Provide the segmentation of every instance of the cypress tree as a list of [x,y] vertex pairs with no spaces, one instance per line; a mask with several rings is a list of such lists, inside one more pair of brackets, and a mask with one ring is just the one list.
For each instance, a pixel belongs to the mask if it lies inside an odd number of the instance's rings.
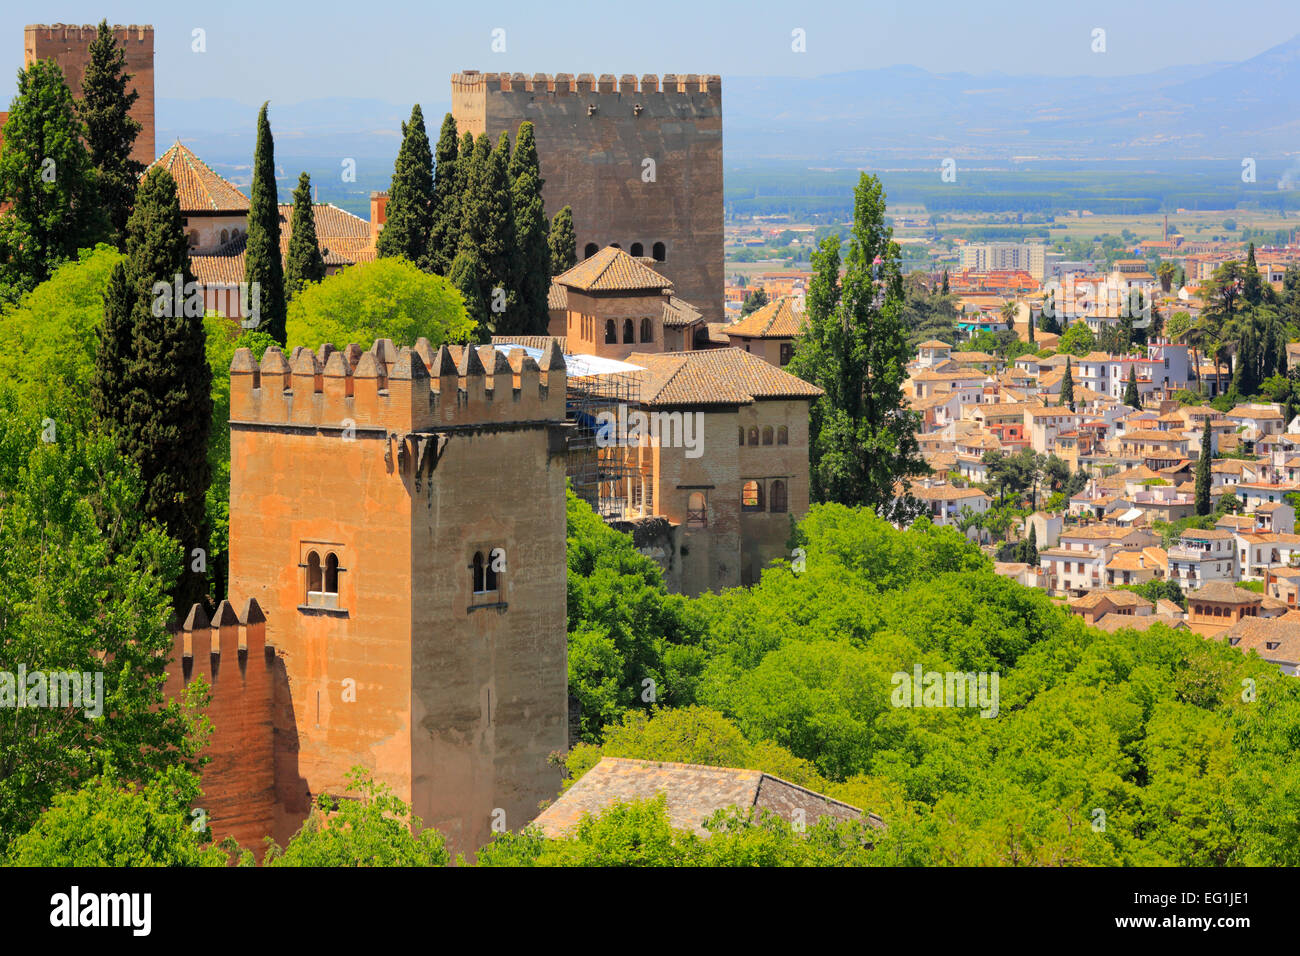
[[126,258],[112,275],[105,298],[105,319],[99,339],[91,404],[111,428],[120,452],[137,464],[143,484],[142,513],[159,522],[184,550],[186,564],[173,595],[177,612],[183,612],[206,595],[206,567],[197,570],[193,549],[207,550],[205,500],[210,477],[207,450],[211,421],[211,375],[206,356],[202,301],[191,290],[193,281],[175,182],[166,170],[154,167],[139,186],[126,230]]
[[898,486],[927,471],[916,440],[917,415],[907,408],[902,389],[910,352],[902,317],[904,297],[900,251],[884,221],[885,195],[879,179],[863,173],[855,189],[855,205],[844,278],[840,279],[839,237],[827,237],[813,256],[814,275],[806,295],[808,323],[797,339],[789,371],[824,390],[810,410],[810,476],[816,500],[871,507],[891,521],[911,521],[924,507],[909,492],[898,493]]
[[444,118],[435,152],[432,210],[429,239],[428,262],[432,271],[443,276],[448,275],[459,245],[460,192],[457,167],[459,150],[456,122],[449,112]]
[[554,277],[576,266],[576,237],[571,206],[566,205],[557,212],[551,224],[549,237],[551,272]]
[[402,124],[402,139],[389,191],[386,222],[376,241],[376,254],[381,257],[402,257],[426,270],[429,264],[430,235],[433,195],[433,159],[421,108],[418,103],[413,106],[410,120]]
[[245,258],[245,281],[251,290],[256,290],[256,301],[260,311],[258,328],[283,345],[286,339],[286,308],[283,263],[280,252],[280,224],[274,162],[274,143],[267,115],[268,104],[264,103],[259,112]]
[[1141,404],[1138,392],[1135,371],[1135,366],[1130,364],[1129,375],[1124,395],[1124,403],[1135,409],[1141,409]]
[[0,155],[0,202],[9,202],[10,208],[0,219],[0,279],[13,299],[47,279],[56,266],[107,235],[107,221],[100,208],[90,156],[83,144],[84,129],[61,69],[53,60],[38,60],[18,73],[18,90],[3,131],[3,151]]
[[489,301],[484,297],[481,279],[484,269],[482,260],[476,249],[466,246],[459,251],[446,278],[462,293],[467,313],[477,324],[476,333],[479,341],[486,343],[490,336],[493,325],[493,317],[489,309]]
[[1031,306],[1027,323],[1028,327],[1027,331],[1028,341],[1031,345],[1035,343],[1035,329],[1036,321],[1033,316],[1032,312],[1032,308]]
[[508,171],[511,184],[513,206],[519,253],[517,261],[519,306],[525,334],[546,335],[549,326],[548,295],[551,275],[548,221],[546,217],[542,193],[544,181],[541,177],[533,123],[526,121],[521,123]]
[[1061,382],[1060,398],[1058,405],[1065,406],[1069,406],[1072,411],[1074,410],[1074,403],[1073,382],[1070,358],[1067,358],[1067,364]]
[[86,143],[96,175],[100,203],[106,214],[112,242],[120,248],[124,245],[124,232],[140,177],[146,167],[130,156],[141,125],[129,114],[139,92],[126,89],[130,76],[126,72],[126,59],[106,21],[102,19],[89,49],[89,62],[84,73],[79,111],[86,128]]
[[949,273],[946,268],[943,272],[942,279],[941,294],[945,296],[950,295],[949,278]]
[[464,271],[472,266],[478,278],[478,298],[487,304],[486,323],[481,330],[482,334],[524,334],[525,325],[521,320],[517,291],[515,257],[518,252],[508,171],[509,139],[503,132],[495,150],[485,133],[475,141],[473,166],[463,204],[459,253],[473,252],[478,260],[463,260],[458,273],[453,263],[453,272],[459,280],[458,287],[467,281]]
[[1195,511],[1198,516],[1210,514],[1211,464],[1212,460],[1211,443],[1211,430],[1208,420],[1203,425],[1203,432],[1199,458],[1196,466],[1194,495],[1195,503]]
[[325,277],[326,271],[316,232],[309,174],[304,171],[300,175],[299,183],[293,194],[294,201],[285,270],[285,286],[286,300],[291,299],[307,282],[318,282]]

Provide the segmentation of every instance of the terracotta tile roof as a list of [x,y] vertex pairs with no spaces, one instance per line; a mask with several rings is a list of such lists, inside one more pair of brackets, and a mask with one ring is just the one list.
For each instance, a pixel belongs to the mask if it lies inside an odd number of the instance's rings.
[[951,345],[936,339],[932,339],[921,343],[916,347],[921,348],[935,348],[952,349]]
[[1130,608],[1154,607],[1153,603],[1132,591],[1118,590],[1094,590],[1083,596],[1071,601],[1069,605],[1071,609],[1092,609],[1101,605],[1106,600],[1115,607]]
[[628,363],[641,366],[645,371],[637,373],[641,381],[640,403],[648,406],[712,405],[748,404],[757,399],[813,399],[822,394],[821,390],[741,349],[732,347],[688,352],[658,353],[632,353],[625,359]]
[[708,342],[726,347],[731,343],[726,331],[730,324],[726,323],[711,322],[706,324],[708,335]]
[[1218,603],[1241,604],[1249,604],[1260,603],[1262,599],[1261,595],[1243,588],[1239,588],[1227,581],[1216,580],[1206,583],[1201,589],[1187,592],[1189,604],[1197,600],[1205,600]]
[[[318,246],[327,266],[345,266],[374,260],[376,256],[371,240],[368,222],[330,203],[313,204]],[[207,285],[237,284],[244,279],[244,258],[248,234],[243,233],[208,254],[191,254],[191,265],[197,279]],[[280,248],[282,260],[286,257],[292,233],[292,203],[281,203],[278,207],[280,226]]]
[[1132,629],[1138,631],[1144,631],[1156,624],[1163,624],[1175,629],[1188,630],[1188,625],[1182,617],[1171,614],[1162,613],[1145,615],[1127,615],[1112,612],[1104,615],[1095,622],[1094,626],[1101,629],[1112,633],[1122,629]]
[[189,148],[177,142],[160,156],[149,168],[160,166],[168,171],[176,181],[181,213],[205,212],[246,213],[250,207],[250,201],[236,186],[216,173],[194,154]]
[[958,500],[972,498],[983,498],[988,499],[988,495],[976,488],[942,485],[926,487],[921,482],[916,482],[911,485],[911,492],[915,497],[925,500]]
[[704,322],[703,315],[694,306],[674,295],[668,298],[663,307],[663,323],[665,327],[673,327],[688,328]]
[[792,338],[798,335],[806,323],[806,315],[799,306],[799,299],[785,295],[762,307],[739,321],[728,327],[728,333],[732,335],[756,338]]
[[1221,636],[1224,641],[1246,653],[1253,650],[1266,660],[1279,663],[1293,664],[1300,663],[1300,620],[1289,614],[1279,618],[1243,617],[1235,623]]
[[557,283],[586,292],[621,291],[645,291],[649,293],[657,293],[673,289],[673,283],[621,249],[612,246],[608,246],[553,279]]
[[553,310],[564,311],[568,308],[567,295],[567,288],[552,281],[548,290],[548,309]]
[[[549,336],[491,336],[491,345],[504,345],[513,344],[525,347],[544,351],[548,349],[553,337]],[[567,353],[567,337],[554,337],[562,353]]]
[[[548,838],[559,838],[578,825],[585,814],[598,814],[617,801],[651,799],[661,792],[665,795],[669,821],[674,828],[706,835],[703,823],[717,811],[732,807],[764,809],[791,820],[798,809],[809,824],[828,816],[838,820],[853,820],[864,816],[859,809],[759,771],[609,757],[604,757],[533,821]],[[872,813],[865,816],[871,827],[883,830],[883,821]]]

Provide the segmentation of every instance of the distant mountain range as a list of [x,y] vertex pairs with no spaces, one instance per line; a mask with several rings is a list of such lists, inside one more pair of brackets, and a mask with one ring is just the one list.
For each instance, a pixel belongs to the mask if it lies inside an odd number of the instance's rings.
[[[724,139],[727,165],[779,160],[817,161],[820,165],[874,165],[954,158],[1117,159],[1283,157],[1300,155],[1300,35],[1243,62],[1174,68],[1123,77],[1058,77],[932,73],[915,67],[893,67],[804,78],[769,76],[724,76]],[[332,96],[291,105],[272,104],[271,113],[278,154],[326,158],[391,161],[397,153],[401,121],[409,115],[410,104]],[[179,137],[213,165],[248,165],[252,155],[256,107],[225,99],[182,100],[157,99],[158,150]],[[451,105],[448,101],[422,103],[431,131]]]

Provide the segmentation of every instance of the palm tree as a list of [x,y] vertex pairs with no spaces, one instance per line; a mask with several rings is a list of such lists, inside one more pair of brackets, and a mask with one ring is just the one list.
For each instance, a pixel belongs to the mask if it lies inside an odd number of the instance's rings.
[[1235,342],[1231,336],[1222,336],[1211,344],[1212,356],[1215,364],[1217,388],[1218,394],[1222,395],[1224,390],[1222,379],[1221,364],[1230,364],[1234,352]]
[[1198,387],[1198,394],[1203,395],[1203,381],[1200,372],[1200,348],[1209,336],[1208,331],[1202,322],[1189,325],[1179,337],[1183,343],[1191,347],[1193,354],[1193,365],[1196,375]]
[[1157,266],[1156,275],[1161,285],[1163,291],[1167,293],[1171,291],[1172,283],[1176,273],[1176,268],[1172,262],[1163,261]]

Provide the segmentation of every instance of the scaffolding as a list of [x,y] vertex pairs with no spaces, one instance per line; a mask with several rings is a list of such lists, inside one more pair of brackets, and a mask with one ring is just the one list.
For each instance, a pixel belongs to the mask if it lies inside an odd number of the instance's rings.
[[623,519],[631,512],[653,513],[653,503],[647,500],[649,483],[641,480],[638,445],[627,443],[624,427],[628,410],[638,407],[639,381],[634,371],[612,371],[567,378],[566,416],[572,427],[569,437],[566,470],[575,494],[584,500],[605,520]]

